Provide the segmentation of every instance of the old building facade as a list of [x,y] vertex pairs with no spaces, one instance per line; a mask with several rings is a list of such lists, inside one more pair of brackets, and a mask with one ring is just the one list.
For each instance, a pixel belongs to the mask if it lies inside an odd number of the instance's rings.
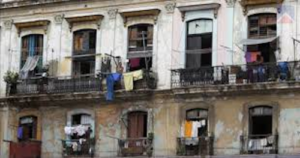
[[[0,158],[32,156],[33,157],[54,158],[80,156],[95,157],[140,156],[174,157],[179,156],[226,157],[300,157],[300,108],[300,73],[298,23],[300,15],[298,1],[276,0],[139,0],[21,0],[2,0],[0,8],[0,95]],[[18,74],[18,79],[13,75]]]

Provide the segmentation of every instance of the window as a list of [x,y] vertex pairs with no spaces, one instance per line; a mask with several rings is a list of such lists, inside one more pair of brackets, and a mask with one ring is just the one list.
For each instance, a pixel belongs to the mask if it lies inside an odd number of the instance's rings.
[[276,14],[257,14],[259,15],[254,15],[249,17],[249,38],[260,38],[276,36],[276,32],[277,26],[276,28],[277,19]]
[[269,135],[272,135],[272,127],[273,125],[272,120],[273,116],[272,107],[265,106],[261,106],[259,107],[255,107],[250,109],[249,114],[249,129],[250,135],[255,136],[260,136],[265,137]]
[[28,57],[39,56],[39,59],[37,63],[36,72],[41,72],[42,70],[42,64],[43,58],[42,60],[43,54],[43,35],[33,34],[34,35],[29,35],[22,37],[22,41],[21,58],[21,68],[24,66]]
[[20,118],[19,123],[18,133],[18,137],[19,141],[26,141],[34,139],[38,138],[37,137],[37,117],[33,116],[27,116]]
[[186,59],[186,68],[196,68],[206,66],[211,66],[212,64],[212,34],[213,24],[212,20],[206,19],[202,19],[198,20],[194,20],[187,23],[187,30]]
[[129,66],[129,70],[132,71],[142,69],[147,69],[149,70],[152,66],[152,59],[153,39],[153,25],[145,24],[138,24],[140,25],[135,25],[128,28],[128,52]]
[[94,74],[95,70],[95,58],[96,38],[96,30],[82,30],[74,32],[73,49],[73,74],[74,76],[81,75],[89,75]]
[[90,138],[91,130],[90,125],[91,127],[92,119],[91,115],[87,114],[77,114],[72,116],[72,126],[75,127],[79,125],[89,126],[89,130],[85,132],[85,134],[81,136],[79,136],[76,134],[72,135],[71,138],[74,139],[86,138],[86,139]]
[[199,137],[203,136],[207,136],[208,126],[207,127],[208,123],[208,111],[203,109],[191,109],[193,110],[188,110],[186,113],[186,119],[187,121],[191,121],[192,123],[199,122],[201,123],[201,125],[198,129],[197,136]]

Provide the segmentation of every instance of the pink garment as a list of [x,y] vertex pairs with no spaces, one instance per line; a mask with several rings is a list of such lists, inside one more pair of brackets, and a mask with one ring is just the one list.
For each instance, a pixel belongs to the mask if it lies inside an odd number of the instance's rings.
[[131,68],[135,68],[140,66],[140,58],[133,58],[135,59],[130,59],[129,62],[130,62],[130,66]]

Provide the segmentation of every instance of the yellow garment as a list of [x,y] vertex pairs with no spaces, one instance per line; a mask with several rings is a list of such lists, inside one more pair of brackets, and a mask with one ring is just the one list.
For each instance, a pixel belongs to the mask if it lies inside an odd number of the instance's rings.
[[136,71],[125,73],[123,74],[124,78],[124,83],[126,92],[127,91],[129,91],[133,90],[133,81],[137,81],[138,80],[143,79],[143,72],[142,70],[138,70]]
[[131,72],[133,76],[133,80],[135,81],[143,79],[143,71],[142,70],[139,70]]
[[133,74],[131,73],[125,73],[123,74],[124,78],[124,82],[125,90],[128,91],[133,90]]
[[186,121],[185,124],[185,137],[191,137],[192,135],[192,121]]

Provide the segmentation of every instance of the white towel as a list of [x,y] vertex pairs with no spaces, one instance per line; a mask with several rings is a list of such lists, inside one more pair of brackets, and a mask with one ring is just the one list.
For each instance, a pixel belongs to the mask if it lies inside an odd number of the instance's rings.
[[192,124],[192,137],[198,137],[198,129],[200,125],[200,122],[196,121],[193,121]]
[[206,126],[206,120],[202,120],[201,123],[202,126]]

